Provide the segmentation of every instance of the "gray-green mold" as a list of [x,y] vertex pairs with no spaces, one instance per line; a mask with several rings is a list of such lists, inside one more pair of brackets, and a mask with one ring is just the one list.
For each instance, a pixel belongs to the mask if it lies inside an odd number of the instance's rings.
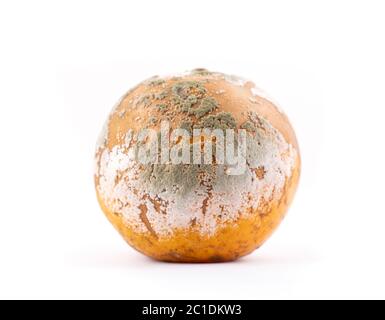
[[236,127],[236,121],[232,114],[228,112],[220,112],[214,115],[209,115],[204,117],[198,122],[197,127],[201,128],[220,129],[224,130],[229,129],[235,129]]

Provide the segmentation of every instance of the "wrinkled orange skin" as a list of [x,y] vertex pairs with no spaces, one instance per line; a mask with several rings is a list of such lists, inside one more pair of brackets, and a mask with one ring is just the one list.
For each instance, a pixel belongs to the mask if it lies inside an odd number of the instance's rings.
[[234,223],[229,223],[217,230],[215,234],[211,236],[202,235],[196,230],[176,230],[171,238],[158,238],[149,232],[144,234],[136,232],[126,224],[121,216],[115,214],[106,208],[98,196],[101,208],[109,220],[130,246],[142,253],[157,260],[172,262],[222,262],[235,260],[252,252],[261,246],[269,237],[278,226],[284,217],[287,210],[293,198],[299,178],[299,163],[297,163],[297,167],[294,171],[292,177],[286,183],[283,197],[278,201],[274,202],[271,207],[267,212],[256,211],[248,218],[242,218],[238,221]]
[[[253,110],[265,118],[282,134],[285,139],[297,152],[297,158],[291,176],[286,181],[284,189],[280,198],[274,198],[256,208],[249,208],[239,214],[240,218],[234,222],[228,222],[217,227],[216,232],[211,235],[202,235],[198,229],[193,227],[181,230],[175,229],[170,237],[159,237],[150,232],[142,233],[137,232],[131,227],[125,223],[122,216],[109,210],[97,192],[98,201],[108,219],[131,247],[152,258],[163,261],[176,262],[222,262],[235,260],[252,252],[261,246],[278,226],[284,217],[293,199],[299,181],[301,164],[300,155],[297,140],[294,132],[287,117],[282,113],[269,101],[261,97],[256,97],[257,103],[251,103],[249,94],[250,90],[248,84],[243,87],[235,86],[222,80],[207,82],[206,87],[219,103],[221,111],[231,112],[239,124],[246,120],[245,115],[247,111]],[[140,124],[134,119],[138,117],[149,118],[148,108],[141,111],[133,111],[125,117],[124,121],[117,116],[113,116],[110,120],[108,143],[106,147],[110,149],[122,143],[118,138],[120,132],[125,132],[129,129],[140,130]],[[133,95],[127,94],[118,106],[117,111],[124,111]],[[149,89],[144,85],[140,85],[134,90],[138,95]],[[214,93],[223,88],[227,93],[221,96]],[[183,80],[199,80],[199,78],[192,75]],[[177,127],[180,120],[177,116],[172,124]],[[97,178],[94,184],[98,185]]]

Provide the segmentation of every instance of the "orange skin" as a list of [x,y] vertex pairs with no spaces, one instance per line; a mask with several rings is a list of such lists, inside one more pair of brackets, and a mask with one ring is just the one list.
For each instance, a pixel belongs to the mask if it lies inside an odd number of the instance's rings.
[[[287,179],[281,195],[263,202],[258,208],[250,207],[240,214],[238,220],[217,226],[215,233],[211,235],[200,234],[198,227],[192,226],[186,229],[174,229],[172,236],[160,237],[152,232],[137,232],[124,221],[122,215],[111,211],[105,204],[96,190],[99,203],[107,218],[131,247],[152,258],[163,261],[196,263],[201,262],[219,262],[232,261],[251,253],[262,245],[276,229],[284,217],[292,201],[299,182],[301,163],[298,145],[295,134],[287,117],[283,114],[269,101],[261,97],[256,97],[254,102],[250,101],[249,90],[253,83],[248,83],[242,87],[236,86],[220,79],[211,79],[205,86],[212,96],[216,98],[220,106],[220,111],[231,112],[238,124],[246,120],[245,113],[250,110],[255,111],[271,123],[293,147],[298,152],[291,176]],[[122,145],[121,133],[127,132],[128,129],[139,130],[141,125],[135,119],[139,117],[146,119],[153,115],[161,117],[159,112],[154,114],[154,108],[148,108],[141,110],[131,110],[123,119],[116,115],[127,109],[133,98],[134,94],[130,92],[125,96],[117,107],[115,115],[111,116],[109,126],[109,136],[105,147],[111,149],[116,145]],[[135,94],[144,94],[150,89],[142,84],[134,89]],[[172,127],[177,127],[181,120],[178,115],[172,119]],[[199,80],[199,76],[189,75],[185,80]],[[175,80],[167,80],[167,86],[171,87]],[[227,94],[217,94],[219,89],[225,90]],[[98,186],[99,182],[96,177],[94,185]],[[168,96],[162,102],[168,102]]]
[[99,203],[103,211],[108,219],[129,245],[138,251],[154,259],[163,261],[172,262],[198,263],[201,262],[221,262],[232,261],[249,254],[260,247],[270,236],[278,226],[284,217],[293,199],[297,186],[300,174],[299,166],[298,162],[292,176],[286,183],[282,198],[261,210],[254,210],[253,214],[246,218],[242,218],[235,222],[225,225],[218,229],[214,235],[210,236],[203,235],[192,228],[188,230],[175,230],[174,235],[169,238],[159,238],[148,232],[144,234],[136,232],[126,224],[121,216],[112,212],[106,207],[98,196]]

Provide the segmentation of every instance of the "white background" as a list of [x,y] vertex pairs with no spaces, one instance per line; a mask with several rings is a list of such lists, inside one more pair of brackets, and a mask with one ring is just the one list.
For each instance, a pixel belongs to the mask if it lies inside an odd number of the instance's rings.
[[[385,9],[382,1],[166,1],[0,1],[0,298],[165,298],[267,299],[274,298],[385,298],[385,212],[384,208],[385,66]],[[303,172],[299,191],[286,219],[276,233],[260,250],[234,263],[197,265],[159,263],[142,256],[127,246],[104,217],[96,202],[93,186],[93,154],[96,138],[112,106],[125,91],[138,82],[153,75],[178,72],[197,67],[237,74],[251,79],[277,99],[289,116],[298,135],[303,158]]]

